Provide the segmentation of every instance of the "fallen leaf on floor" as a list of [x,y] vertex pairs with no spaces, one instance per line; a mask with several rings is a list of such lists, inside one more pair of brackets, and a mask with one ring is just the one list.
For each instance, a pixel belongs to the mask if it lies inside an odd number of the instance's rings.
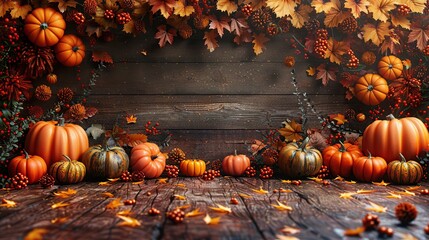
[[387,211],[387,207],[384,207],[380,205],[376,204],[372,202],[368,202],[370,203],[370,206],[366,208],[366,210],[375,212],[379,213],[383,213]]
[[137,185],[145,183],[144,182],[144,180],[136,182],[132,182],[133,185]]
[[263,189],[262,186],[258,189],[250,189],[254,192],[260,194],[267,194],[268,192],[268,191]]
[[407,191],[409,190],[406,190],[402,191],[396,191],[393,193],[400,195],[409,196],[413,196],[417,195],[413,192]]
[[116,214],[116,216],[130,216],[132,213],[130,209],[126,209],[126,210],[121,211]]
[[343,181],[346,179],[342,178],[344,177],[338,176],[335,178],[333,179],[339,181]]
[[283,234],[296,234],[300,232],[300,229],[288,226],[286,226],[284,227],[280,230]]
[[376,192],[376,190],[372,190],[360,189],[361,190],[357,190],[356,193],[361,194],[370,194]]
[[323,180],[323,179],[315,177],[308,177],[308,179],[313,181],[317,183],[321,183]]
[[352,180],[350,181],[343,181],[347,184],[356,184],[357,182]]
[[217,212],[224,213],[230,213],[232,212],[231,208],[224,206],[220,204],[215,204],[219,207],[209,207],[213,210]]
[[386,197],[389,198],[396,199],[400,199],[403,197],[401,195],[393,193],[394,192],[387,192],[390,194]]
[[118,208],[118,207],[123,205],[121,198],[117,198],[115,199],[106,206],[106,209],[114,209]]
[[290,184],[291,182],[291,180],[281,180],[282,183]]
[[372,184],[379,186],[388,186],[390,183],[383,182],[385,181],[383,180],[380,182],[372,182]]
[[401,236],[401,240],[419,240],[419,239],[408,233],[409,234],[402,234]]
[[65,217],[61,217],[59,218],[55,218],[50,221],[52,224],[59,224],[67,222],[69,219],[70,218]]
[[288,189],[279,189],[279,192],[282,193],[289,193],[294,192],[292,190]]
[[186,196],[180,195],[174,195],[174,199],[179,200],[186,200]]
[[347,193],[342,193],[340,194],[340,198],[347,199],[351,199],[354,197],[352,196],[358,193],[355,192],[345,192]]
[[209,225],[215,225],[219,223],[220,222],[220,218],[222,217],[218,217],[212,218],[207,214],[204,218],[205,219],[203,219],[206,224]]
[[107,198],[112,198],[115,196],[111,193],[109,192],[105,192],[101,194],[103,195],[101,196],[103,196]]
[[72,189],[68,189],[66,190],[58,191],[54,193],[54,196],[61,198],[67,198],[71,196],[76,194],[77,192],[76,190]]
[[344,236],[356,237],[361,236],[359,235],[365,231],[365,227],[361,226],[362,227],[358,227],[354,229],[346,229],[344,232]]
[[249,195],[244,193],[238,193],[239,196],[243,198],[251,198],[253,197]]
[[190,208],[191,206],[189,203],[188,205],[183,205],[175,208],[177,208],[183,210]]
[[108,181],[112,183],[116,182],[120,180],[120,178],[114,178],[112,179],[107,179]]
[[291,236],[278,235],[277,233],[276,238],[278,240],[299,240],[299,238]]
[[195,210],[189,212],[185,214],[185,217],[194,217],[199,216],[204,214],[204,212],[200,212],[199,209],[200,208],[198,208],[194,209]]
[[280,211],[291,211],[292,209],[293,208],[282,203],[277,200],[277,204],[279,205],[271,204],[271,206],[273,206],[275,208]]
[[160,184],[167,184],[168,178],[161,178],[156,181]]
[[109,186],[110,184],[110,182],[99,182],[98,185],[101,186]]
[[186,184],[180,183],[181,184],[177,184],[175,185],[182,188],[186,188]]
[[407,191],[414,191],[418,190],[421,186],[412,186],[405,189]]
[[4,199],[2,199],[2,204],[0,204],[0,207],[4,207],[9,208],[16,207],[17,205],[15,201]]
[[55,209],[65,207],[70,205],[69,203],[59,202],[54,204],[50,207],[53,209]]
[[44,235],[48,232],[48,230],[43,228],[36,228],[28,232],[24,238],[24,240],[42,240]]
[[136,219],[131,217],[123,216],[119,215],[121,216],[117,216],[123,220],[123,221],[117,224],[117,226],[121,226],[134,227],[141,226],[141,225],[140,221]]

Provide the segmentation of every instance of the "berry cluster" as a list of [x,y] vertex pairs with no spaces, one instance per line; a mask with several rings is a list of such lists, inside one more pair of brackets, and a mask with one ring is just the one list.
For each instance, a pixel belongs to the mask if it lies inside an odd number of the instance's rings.
[[10,183],[6,186],[7,188],[18,189],[22,189],[26,187],[27,187],[28,181],[28,177],[27,177],[20,173],[18,173],[10,179]]
[[325,179],[329,177],[330,175],[330,173],[328,167],[326,165],[322,165],[322,166],[316,176],[317,178],[321,179]]
[[357,68],[359,64],[359,60],[355,55],[352,49],[349,49],[346,53],[346,54],[349,58],[347,63],[346,66],[351,69],[356,68]]
[[208,170],[203,173],[202,178],[203,180],[210,181],[214,179],[215,177],[219,177],[221,176],[220,171],[221,170],[214,170],[210,169],[212,170]]
[[410,7],[408,7],[408,6],[404,4],[399,4],[401,5],[397,5],[397,9],[396,9],[399,14],[404,16],[408,15],[411,11]]
[[170,178],[177,178],[179,174],[179,168],[177,166],[173,165],[166,165],[165,169],[164,171],[168,174],[166,175]]
[[252,14],[253,10],[253,7],[249,4],[244,4],[241,9],[241,12],[248,17]]
[[369,213],[367,214],[366,214],[362,220],[362,225],[364,226],[366,230],[369,230],[376,229],[380,223],[379,217],[376,215]]
[[154,135],[152,136],[159,135],[161,132],[156,128],[160,125],[157,121],[152,127],[152,123],[153,122],[149,121],[145,124],[145,129],[146,135]]
[[357,20],[353,17],[348,17],[339,24],[339,27],[342,32],[347,33],[352,33],[356,31],[358,27],[358,25]]
[[230,204],[237,205],[239,204],[239,201],[235,198],[233,196],[230,200]]
[[44,174],[46,175],[43,175],[39,181],[39,184],[44,188],[49,188],[53,186],[55,182],[55,178],[52,176],[48,174]]
[[120,176],[120,180],[126,182],[131,182],[132,180],[132,174],[128,171],[124,171]]
[[80,25],[78,24],[83,24],[85,21],[85,15],[84,17],[83,13],[79,12],[75,12],[72,17],[73,21],[77,24]]
[[129,13],[127,12],[122,12],[116,15],[116,22],[119,24],[123,25],[131,21],[131,17]]
[[144,180],[145,176],[145,175],[143,171],[133,171],[132,175],[131,177],[133,182],[139,182]]
[[267,30],[267,34],[271,36],[277,35],[280,32],[278,26],[276,24],[272,23],[268,25]]
[[155,216],[160,214],[160,210],[157,209],[152,207],[152,209],[151,207],[148,211],[148,214],[152,216]]
[[115,14],[113,10],[107,9],[104,11],[104,18],[108,19],[109,20],[113,20],[115,18]]
[[136,201],[135,199],[126,199],[128,200],[124,200],[124,205],[135,205]]
[[245,175],[248,177],[252,177],[256,176],[256,171],[254,167],[250,166],[248,167],[247,167],[245,171]]
[[179,208],[176,209],[167,213],[167,218],[174,222],[175,224],[182,223],[184,220],[185,215],[184,211],[183,211]]
[[[12,20],[6,17],[0,21],[0,31],[1,37],[0,37],[2,41],[6,41],[6,44],[10,46],[16,44],[20,37],[19,35],[16,27],[17,25],[15,20]],[[0,49],[0,50],[4,50],[5,46],[0,46],[4,49]]]
[[272,178],[272,177],[274,173],[271,167],[267,166],[263,167],[260,171],[260,175],[258,176],[262,179],[268,179]]
[[316,33],[316,40],[314,46],[314,52],[318,57],[323,58],[325,55],[326,51],[328,48],[328,33],[326,29],[318,29]]

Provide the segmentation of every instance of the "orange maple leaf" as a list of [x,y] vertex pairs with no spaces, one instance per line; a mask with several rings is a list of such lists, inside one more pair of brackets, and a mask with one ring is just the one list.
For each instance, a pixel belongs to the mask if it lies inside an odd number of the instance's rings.
[[328,27],[336,27],[345,19],[350,16],[350,12],[348,11],[343,11],[341,4],[339,0],[332,0],[332,6],[329,11],[326,15],[324,22],[324,24]]
[[362,226],[354,229],[346,229],[344,232],[344,236],[349,236],[353,237],[360,236],[361,233],[365,232],[365,227]]
[[368,11],[373,14],[372,15],[373,19],[383,21],[381,22],[386,22],[389,18],[390,12],[391,10],[396,9],[395,2],[396,4],[396,0],[368,0],[370,1],[370,5],[368,7]]
[[336,41],[335,39],[331,38],[328,41],[328,47],[326,51],[325,50],[325,54],[324,58],[330,60],[330,62],[340,64],[342,59],[341,57],[346,51],[350,49],[350,46],[348,41]]
[[117,226],[121,226],[134,227],[141,226],[141,222],[138,220],[134,218],[127,216],[118,215],[117,217],[123,220],[123,221],[118,223]]
[[311,66],[306,70],[307,75],[310,76],[314,76],[316,73],[316,68],[315,68]]
[[25,19],[25,18],[32,9],[32,6],[28,4],[26,5],[19,5],[17,2],[13,8],[10,13],[12,18],[20,18]]
[[390,54],[400,54],[398,53],[402,52],[402,48],[400,40],[400,38],[398,35],[394,34],[394,29],[390,29],[389,32],[389,36],[386,36],[380,47],[380,52],[383,54],[387,54],[389,50],[390,52]]
[[113,60],[109,53],[105,51],[95,50],[94,50],[92,54],[92,60],[95,62],[112,63],[113,63]]
[[162,16],[164,16],[165,19],[168,19],[171,15],[173,11],[173,7],[175,6],[175,1],[173,0],[149,0],[149,4],[152,6],[151,10],[154,15],[157,11],[160,11]]
[[200,212],[199,209],[200,208],[198,208],[194,209],[195,210],[189,212],[185,214],[185,217],[194,217],[199,216],[204,214],[204,212]]
[[237,11],[238,7],[236,3],[234,1],[226,0],[218,0],[217,3],[216,8],[217,6],[217,10],[223,11],[228,13],[228,15],[232,14],[233,12]]
[[207,49],[211,52],[212,52],[218,47],[219,47],[218,43],[216,38],[217,38],[218,35],[216,31],[214,30],[212,30],[208,32],[205,32],[204,37],[205,42],[204,42],[207,47]]
[[329,117],[331,121],[336,121],[337,126],[338,125],[343,125],[346,121],[347,123],[347,120],[343,114],[339,114],[339,113],[337,114],[330,114]]
[[215,16],[210,16],[209,18],[210,20],[209,29],[215,29],[221,38],[223,36],[224,32],[225,29],[231,32],[231,29],[229,24],[230,20],[230,18],[228,17],[222,17],[219,19]]
[[129,115],[128,116],[127,114],[126,119],[127,124],[135,124],[137,121],[137,117],[133,114]]
[[133,147],[139,144],[147,142],[147,135],[143,134],[139,134],[137,133],[135,134],[128,134],[128,140],[127,144],[129,147]]
[[284,137],[286,141],[299,141],[303,139],[302,135],[302,125],[298,123],[294,120],[290,121],[287,121],[283,122],[284,127],[278,130],[279,133]]
[[411,12],[419,13],[423,13],[426,6],[427,1],[425,0],[397,0],[396,3],[398,5],[400,4],[408,6],[410,8]]
[[269,41],[269,39],[265,37],[265,34],[263,33],[259,33],[261,34],[255,34],[253,35],[253,39],[252,43],[254,44],[253,49],[255,54],[258,55],[262,53],[264,48],[265,48],[265,43]]
[[17,205],[15,201],[4,199],[2,199],[0,206],[0,207],[4,207],[9,208],[16,207],[16,205]]
[[14,1],[0,1],[0,17],[3,17],[10,9],[14,8],[14,6],[18,3]]
[[290,16],[295,10],[296,5],[297,7],[297,1],[293,0],[267,0],[266,2],[267,6],[273,10],[275,14],[278,18],[281,18],[285,16]]
[[346,0],[344,4],[344,7],[349,9],[351,10],[351,14],[356,18],[359,18],[361,14],[361,12],[366,13],[368,13],[367,6],[371,5],[370,4],[368,0]]
[[298,28],[302,28],[305,24],[305,23],[309,21],[310,17],[310,14],[313,10],[314,9],[310,6],[305,4],[301,4],[298,8],[296,12],[295,10],[291,15],[291,22],[293,27]]
[[373,43],[378,46],[385,40],[386,36],[390,36],[390,29],[389,31],[390,23],[391,22],[379,22],[376,24],[368,23],[363,26],[362,28],[364,41],[367,42],[371,41]]
[[247,4],[251,5],[253,10],[255,11],[256,10],[260,9],[266,5],[266,0],[244,0],[244,3]]
[[118,207],[123,205],[121,198],[117,198],[115,199],[106,206],[106,209],[114,209],[118,208]]
[[317,68],[317,72],[316,79],[321,80],[323,85],[326,86],[330,80],[332,81],[336,81],[336,69],[327,67],[326,64],[320,64]]
[[25,235],[24,240],[40,240],[44,239],[43,234],[44,236],[47,232],[48,234],[48,230],[44,228],[35,228],[33,229]]
[[409,34],[408,39],[408,43],[415,42],[416,42],[417,46],[417,48],[423,51],[426,47],[427,43],[429,39],[429,25],[423,27],[419,24],[421,23],[413,23],[411,27],[411,31]]
[[219,223],[221,218],[222,217],[218,217],[212,218],[208,215],[210,214],[206,214],[206,215],[203,220],[207,225],[215,225]]
[[331,1],[319,0],[314,0],[311,2],[311,6],[315,8],[316,13],[328,13],[332,7],[334,7],[332,2]]
[[195,10],[193,6],[186,6],[184,0],[180,0],[175,2],[174,10],[174,14],[182,17],[186,17],[191,15]]
[[399,26],[405,29],[407,29],[409,30],[411,26],[411,22],[407,17],[407,16],[396,14],[391,14],[391,18],[390,19],[394,27],[398,27]]

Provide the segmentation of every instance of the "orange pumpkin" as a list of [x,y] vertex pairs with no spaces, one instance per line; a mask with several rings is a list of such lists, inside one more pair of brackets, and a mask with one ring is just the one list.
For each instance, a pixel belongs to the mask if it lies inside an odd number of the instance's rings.
[[202,160],[194,159],[196,160],[188,159],[187,160],[183,160],[180,164],[180,172],[184,175],[190,177],[196,177],[201,176],[204,174],[206,167],[206,163]]
[[398,78],[402,73],[403,69],[403,65],[401,59],[393,55],[388,55],[390,56],[384,56],[378,63],[378,73],[383,77],[388,80],[394,80]]
[[60,161],[63,157],[63,155],[66,155],[73,159],[79,159],[84,152],[89,148],[89,143],[87,135],[84,129],[78,125],[69,123],[65,124],[64,119],[60,118],[59,122],[55,121],[39,121],[33,126],[31,128],[26,137],[25,144],[25,148],[29,154],[41,156],[44,159],[49,169],[52,163]]
[[246,169],[246,168],[250,166],[250,160],[246,155],[240,154],[238,156],[236,151],[234,155],[229,155],[224,158],[222,162],[222,169],[225,175],[235,176],[239,176],[243,175]]
[[62,14],[51,8],[35,8],[31,13],[27,15],[25,19],[24,32],[25,34],[31,42],[40,47],[48,47],[57,44],[59,40],[63,37],[66,24],[63,18]]
[[375,121],[368,126],[363,133],[362,146],[362,151],[366,152],[368,151],[377,156],[384,158],[387,163],[400,158],[400,153],[402,153],[406,159],[414,159],[423,151],[429,150],[429,133],[422,121],[414,117],[409,117],[397,119],[392,115],[388,115],[386,120],[379,120]]
[[25,151],[23,152],[26,154],[13,158],[8,165],[8,172],[10,176],[15,176],[18,172],[28,177],[29,184],[37,183],[42,176],[47,173],[47,166],[43,158],[35,155],[30,155]]
[[332,176],[337,177],[335,176],[340,176],[346,178],[350,177],[352,173],[353,165],[355,160],[363,156],[362,152],[360,151],[359,146],[348,143],[339,143],[334,145],[326,147],[322,153],[323,157],[323,164],[327,166]]
[[51,84],[55,84],[57,81],[57,75],[53,73],[49,73],[46,77],[46,80]]
[[363,103],[367,105],[377,105],[383,101],[384,101],[387,96],[389,89],[387,82],[384,78],[377,74],[368,73],[358,79],[354,87],[354,93],[356,98]]
[[74,35],[70,34],[62,37],[58,43],[55,47],[55,54],[57,59],[61,64],[65,66],[70,67],[76,66],[80,64],[85,56],[85,46],[82,41],[81,39]]
[[387,164],[385,160],[383,158],[379,157],[372,157],[370,153],[369,153],[368,157],[364,156],[359,158],[355,160],[353,167],[353,173],[357,180],[365,182],[378,182],[382,180],[386,172],[387,168]]
[[156,144],[147,142],[146,143],[142,143],[135,146],[131,151],[131,155],[130,164],[133,171],[142,171],[145,175],[146,178],[156,178],[160,176],[163,172],[165,167],[166,161],[166,156],[162,153],[161,153],[159,148]]

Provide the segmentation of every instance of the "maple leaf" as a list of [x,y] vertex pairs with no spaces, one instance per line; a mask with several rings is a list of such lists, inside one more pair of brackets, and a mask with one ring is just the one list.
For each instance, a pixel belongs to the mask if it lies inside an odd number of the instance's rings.
[[343,181],[347,184],[356,184],[357,182],[352,180],[350,181]]
[[238,45],[240,45],[242,43],[250,43],[252,41],[252,37],[251,30],[249,29],[244,30],[246,31],[241,32],[240,36],[237,35],[234,39],[233,41]]
[[116,216],[128,216],[132,215],[132,213],[130,209],[125,209],[127,210],[119,211],[120,212],[116,213]]
[[123,29],[122,31],[129,34],[136,34],[137,31],[135,27],[135,23],[133,19],[130,20],[130,21],[123,25]]
[[368,202],[370,203],[370,206],[367,207],[366,210],[375,212],[379,213],[383,213],[387,211],[387,207],[384,207],[380,205],[376,204],[372,202]]
[[426,6],[427,1],[425,0],[397,0],[396,3],[397,5],[402,4],[407,6],[410,8],[411,12],[419,13],[423,13]]
[[88,119],[94,116],[98,113],[98,109],[94,107],[86,107],[86,113],[84,119]]
[[107,180],[112,183],[116,182],[120,180],[120,178],[108,178]]
[[401,27],[409,30],[411,26],[411,23],[409,19],[407,19],[407,16],[401,15],[396,15],[392,14],[390,19],[393,26],[396,27],[400,26]]
[[126,216],[124,216],[118,215],[120,216],[116,216],[124,221],[118,223],[117,226],[121,226],[134,227],[141,226],[141,222],[138,220],[134,218]]
[[394,192],[387,192],[390,194],[386,197],[389,198],[396,199],[400,199],[403,197],[401,195],[393,193]]
[[185,1],[181,0],[177,1],[176,0],[174,7],[174,14],[179,16],[181,17],[185,17],[189,16],[193,13],[195,12],[195,8],[192,6],[187,6],[185,5]]
[[159,178],[158,180],[157,178],[157,183],[160,184],[167,184],[168,178]]
[[333,179],[339,181],[343,181],[346,179],[342,178],[344,177],[338,176],[335,178]]
[[219,10],[225,12],[229,13],[227,14],[229,15],[234,12],[237,11],[238,6],[237,5],[234,1],[226,0],[218,0],[216,6],[218,11]]
[[260,9],[266,5],[266,0],[244,0],[245,5],[246,4],[250,4],[252,7],[252,8],[254,11]]
[[202,215],[204,215],[204,212],[200,212],[199,209],[200,208],[198,208],[194,209],[195,210],[189,212],[185,214],[185,217],[194,217]]
[[212,52],[218,47],[219,47],[217,40],[218,39],[216,39],[218,35],[216,31],[214,30],[212,30],[208,32],[205,32],[204,37],[205,42],[204,42],[207,47],[207,49],[211,52]]
[[58,191],[54,193],[54,196],[61,198],[67,198],[71,196],[76,194],[77,192],[77,190],[68,188],[67,190]]
[[129,115],[128,116],[127,114],[126,119],[127,124],[135,124],[137,121],[137,117],[133,114]]
[[301,4],[298,8],[298,10],[291,13],[291,22],[293,27],[298,28],[302,28],[305,24],[305,23],[309,21],[310,17],[310,14],[313,10],[314,9],[310,6],[305,4]]
[[273,204],[270,205],[272,206],[278,210],[281,211],[291,211],[292,209],[293,208],[282,203],[277,200],[275,201],[277,201],[277,205]]
[[267,6],[272,9],[278,18],[281,18],[285,16],[290,16],[295,10],[296,5],[297,7],[297,1],[293,0],[267,0],[266,3]]
[[33,229],[25,235],[24,240],[40,240],[44,239],[43,236],[44,235],[49,232],[48,231],[48,230],[44,228],[37,228]]
[[215,29],[220,37],[223,37],[224,31],[225,29],[231,32],[231,29],[229,23],[231,18],[223,16],[219,19],[213,15],[209,17],[210,20],[209,29]]
[[368,13],[367,7],[371,4],[370,3],[368,0],[346,0],[344,4],[344,7],[347,8],[351,10],[351,14],[356,18],[359,18],[361,14],[361,12],[366,13]]
[[144,182],[144,180],[141,181],[133,182],[132,185],[137,185],[145,183]]
[[167,31],[166,29],[166,25],[161,25],[157,27],[158,31],[155,35],[155,39],[159,39],[159,41],[158,43],[161,48],[164,47],[167,42],[170,44],[173,44],[174,38],[177,34],[176,35],[176,30],[172,28]]
[[178,194],[174,195],[174,199],[179,200],[186,200],[186,196],[180,195],[176,195]]
[[314,76],[316,73],[316,68],[315,68],[311,66],[310,65],[306,71],[307,75],[310,76]]
[[422,52],[426,47],[427,43],[429,39],[429,25],[423,28],[418,24],[420,23],[413,23],[411,27],[411,31],[408,36],[408,43],[415,42],[416,42],[417,46],[417,48],[421,50]]
[[186,184],[180,183],[175,185],[182,188],[186,188]]
[[0,207],[4,207],[9,208],[16,207],[16,205],[17,205],[15,201],[4,199],[2,199],[0,206]]
[[363,226],[359,226],[361,227],[358,227],[354,229],[346,229],[344,232],[344,236],[357,237],[359,237],[361,233],[365,232],[365,227]]
[[390,11],[396,8],[395,3],[396,0],[368,0],[370,1],[370,5],[368,7],[368,11],[373,14],[372,15],[373,19],[378,20],[385,22],[389,19]]
[[340,23],[349,16],[350,16],[350,13],[347,11],[343,11],[343,9],[341,7],[341,2],[338,0],[332,0],[332,6],[329,11],[326,15],[324,22],[324,24],[328,27],[337,27],[339,24]]
[[261,34],[255,34],[253,35],[253,39],[252,43],[254,44],[253,49],[255,54],[258,55],[262,53],[264,48],[265,48],[265,43],[269,41],[269,39],[265,37],[265,34],[263,33],[259,33]]
[[0,1],[0,17],[3,17],[10,9],[14,8],[17,3],[18,2],[12,1]]
[[385,181],[383,180],[380,182],[372,182],[372,184],[379,186],[388,186],[390,183],[383,182]]
[[336,41],[335,39],[331,38],[328,41],[328,47],[326,51],[325,50],[325,54],[324,58],[330,60],[330,62],[335,63],[339,65],[341,64],[341,57],[346,51],[350,49],[349,42],[347,41]]
[[101,194],[103,195],[101,196],[103,196],[107,198],[112,198],[115,196],[111,193],[109,192],[105,192]]
[[92,25],[90,24],[86,27],[85,32],[86,32],[88,36],[92,36],[94,33],[96,36],[97,37],[101,37],[102,35],[103,30],[102,29],[99,25]]
[[188,205],[183,205],[175,208],[177,208],[183,210],[190,208],[191,206],[189,203]]
[[[409,191],[416,191],[422,187],[420,186],[410,186],[412,187],[408,187],[404,190]],[[408,58],[407,60],[409,60]]]
[[112,65],[113,61],[113,60],[109,53],[105,51],[94,50],[92,54],[92,60],[95,62],[111,63]]
[[351,199],[354,197],[352,196],[356,194],[356,192],[346,192],[344,193],[340,193],[340,198],[347,199]]
[[66,222],[70,219],[66,217],[61,217],[59,218],[55,218],[50,221],[52,224],[61,224]]
[[280,230],[283,234],[296,234],[300,232],[300,229],[288,226],[286,226],[284,227]]
[[249,27],[247,23],[245,18],[241,18],[235,19],[236,18],[231,18],[230,29],[231,33],[235,31],[236,35],[240,36],[242,32],[242,31],[248,29]]
[[329,117],[331,121],[336,121],[337,126],[338,125],[342,125],[346,122],[348,121],[346,120],[344,115],[339,113],[337,114],[330,114]]
[[99,182],[98,185],[101,186],[107,186],[111,184],[110,182]]
[[212,218],[208,215],[210,214],[206,214],[206,215],[203,220],[204,220],[204,222],[208,225],[214,225],[219,224],[221,217],[218,217]]
[[247,194],[242,193],[238,193],[238,194],[240,197],[248,199],[248,198],[252,198],[253,197]]
[[53,3],[57,2],[58,4],[58,8],[62,14],[63,13],[67,10],[67,7],[76,8],[77,2],[73,0],[50,0],[47,2]]
[[175,1],[173,0],[149,0],[149,4],[152,6],[151,10],[154,15],[157,11],[160,11],[162,16],[164,16],[165,19],[168,19],[172,13],[173,12],[173,8],[175,5]]
[[28,4],[26,5],[22,5],[16,4],[13,8],[10,13],[12,18],[20,18],[25,19],[25,18],[32,9],[32,6]]
[[333,81],[337,80],[336,79],[336,75],[335,74],[336,70],[334,69],[326,69],[326,65],[324,64],[320,64],[317,68],[317,72],[316,79],[321,80],[323,85],[326,86],[330,80]]
[[267,194],[268,192],[268,191],[263,189],[261,185],[259,189],[251,189],[252,191],[258,194]]
[[355,192],[358,194],[370,194],[376,192],[376,190],[368,190],[364,189],[360,189]]
[[57,203],[56,203],[52,205],[51,206],[52,209],[55,209],[69,206],[70,205],[69,203],[59,202]]
[[231,208],[229,208],[220,204],[215,204],[218,206],[216,207],[209,207],[213,210],[217,212],[224,213],[230,213],[232,212]]
[[311,5],[315,9],[316,13],[328,13],[332,7],[334,7],[333,3],[331,1],[319,0],[312,0]]
[[405,190],[403,191],[399,191],[393,192],[400,195],[410,196],[414,196],[417,195],[413,192],[407,191],[409,190]]
[[117,198],[113,200],[106,206],[106,209],[114,209],[118,208],[118,207],[123,205],[121,198]]
[[323,180],[323,179],[316,177],[308,177],[308,179],[313,181],[317,183],[321,183]]
[[362,28],[364,41],[366,42],[370,41],[377,46],[378,46],[384,41],[385,37],[391,35],[389,34],[390,32],[389,28],[390,26],[390,22],[379,22],[375,25],[371,23],[365,24]]
[[278,132],[284,137],[286,141],[290,142],[291,141],[299,141],[303,139],[302,133],[303,135],[302,128],[302,124],[297,123],[295,120],[291,120],[293,121],[285,121],[281,124],[283,124],[283,128],[279,129]]

